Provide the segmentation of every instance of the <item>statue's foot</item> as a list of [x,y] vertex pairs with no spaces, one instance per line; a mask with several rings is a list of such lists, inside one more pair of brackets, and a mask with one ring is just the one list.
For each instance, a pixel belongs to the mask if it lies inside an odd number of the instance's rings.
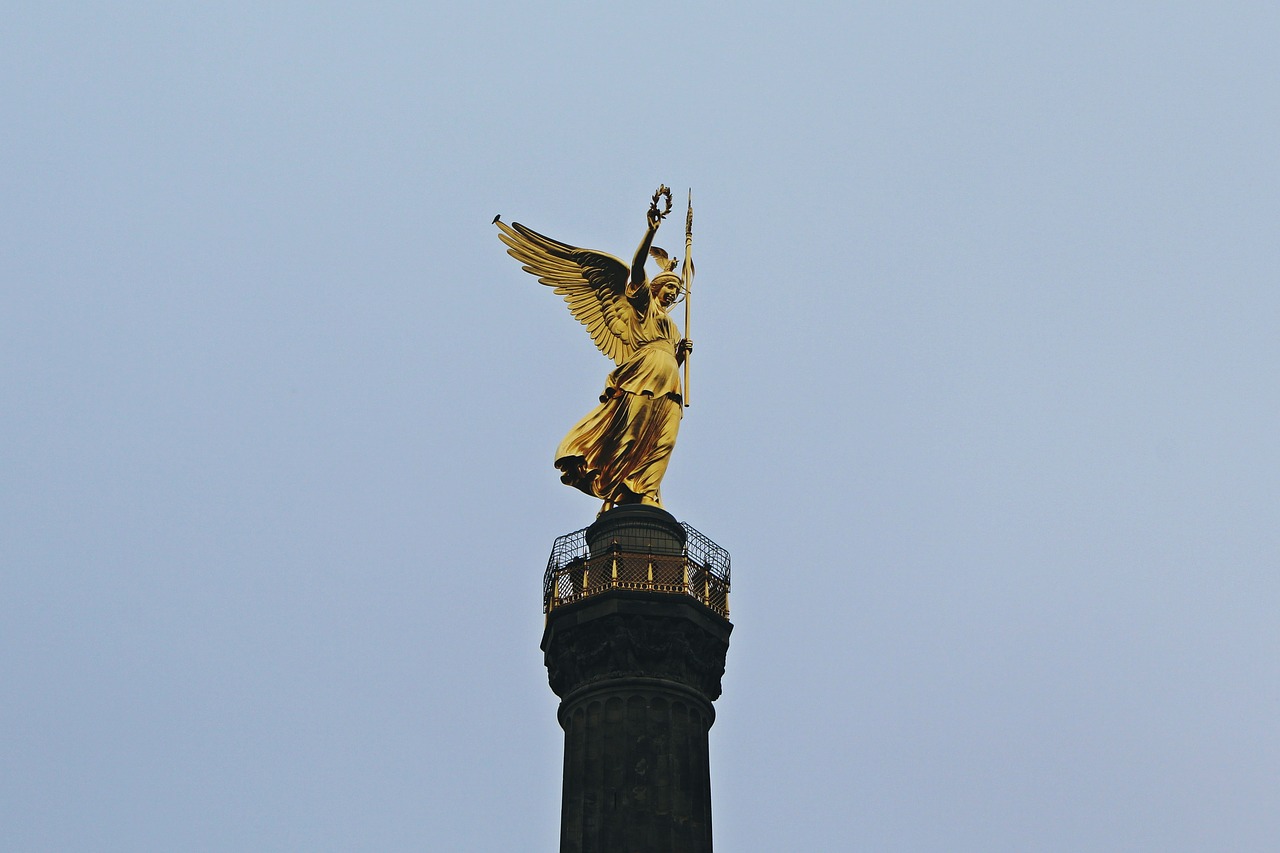
[[661,508],[662,505],[657,495],[641,494],[631,491],[624,486],[612,497],[612,504],[609,508],[613,506],[632,505],[645,505]]

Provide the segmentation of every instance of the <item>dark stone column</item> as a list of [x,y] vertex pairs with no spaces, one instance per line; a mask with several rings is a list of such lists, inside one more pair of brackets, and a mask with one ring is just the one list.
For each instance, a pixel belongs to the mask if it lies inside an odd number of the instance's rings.
[[[551,687],[561,699],[558,717],[565,734],[561,853],[708,853],[712,848],[708,731],[715,717],[712,701],[719,697],[731,623],[690,596],[615,589],[551,611],[542,643]],[[666,512],[647,507],[622,507],[604,515],[586,534],[593,552],[616,544],[632,553],[680,553],[685,532]]]

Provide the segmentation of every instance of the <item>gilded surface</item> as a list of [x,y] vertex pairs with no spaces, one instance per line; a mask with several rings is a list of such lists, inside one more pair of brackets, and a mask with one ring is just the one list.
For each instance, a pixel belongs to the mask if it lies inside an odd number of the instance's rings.
[[[604,501],[606,506],[639,503],[661,506],[660,486],[676,441],[684,406],[680,369],[693,345],[682,337],[670,311],[693,273],[690,261],[692,208],[687,216],[685,278],[674,272],[678,262],[652,242],[671,205],[671,193],[664,185],[655,193],[646,215],[647,229],[629,267],[611,254],[566,245],[518,224],[494,220],[510,255],[522,263],[524,269],[563,297],[574,317],[585,326],[596,346],[618,366],[608,375],[599,404],[570,430],[554,454],[563,482]],[[652,254],[662,270],[651,279],[646,275],[645,263]]]

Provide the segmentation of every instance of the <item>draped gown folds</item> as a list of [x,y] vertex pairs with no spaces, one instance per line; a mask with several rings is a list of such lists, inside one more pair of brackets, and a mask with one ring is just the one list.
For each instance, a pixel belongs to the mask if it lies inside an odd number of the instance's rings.
[[635,353],[609,374],[599,405],[570,430],[556,452],[555,466],[562,472],[561,481],[599,499],[618,504],[642,502],[660,505],[659,487],[674,448],[683,410],[676,350],[680,338],[675,323],[646,290],[635,300],[628,335]]

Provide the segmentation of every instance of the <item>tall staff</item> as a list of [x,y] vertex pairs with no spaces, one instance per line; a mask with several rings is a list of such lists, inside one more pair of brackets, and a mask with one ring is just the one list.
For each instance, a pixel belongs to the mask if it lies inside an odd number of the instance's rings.
[[[691,287],[694,274],[694,266],[692,260],[692,234],[693,214],[690,187],[688,195],[688,207],[686,219],[686,252],[683,265],[683,273],[685,293],[685,311],[684,336],[686,340],[691,340],[690,325],[690,305]],[[686,352],[683,366],[684,370],[683,397],[685,407],[689,407],[689,376],[690,352]]]

